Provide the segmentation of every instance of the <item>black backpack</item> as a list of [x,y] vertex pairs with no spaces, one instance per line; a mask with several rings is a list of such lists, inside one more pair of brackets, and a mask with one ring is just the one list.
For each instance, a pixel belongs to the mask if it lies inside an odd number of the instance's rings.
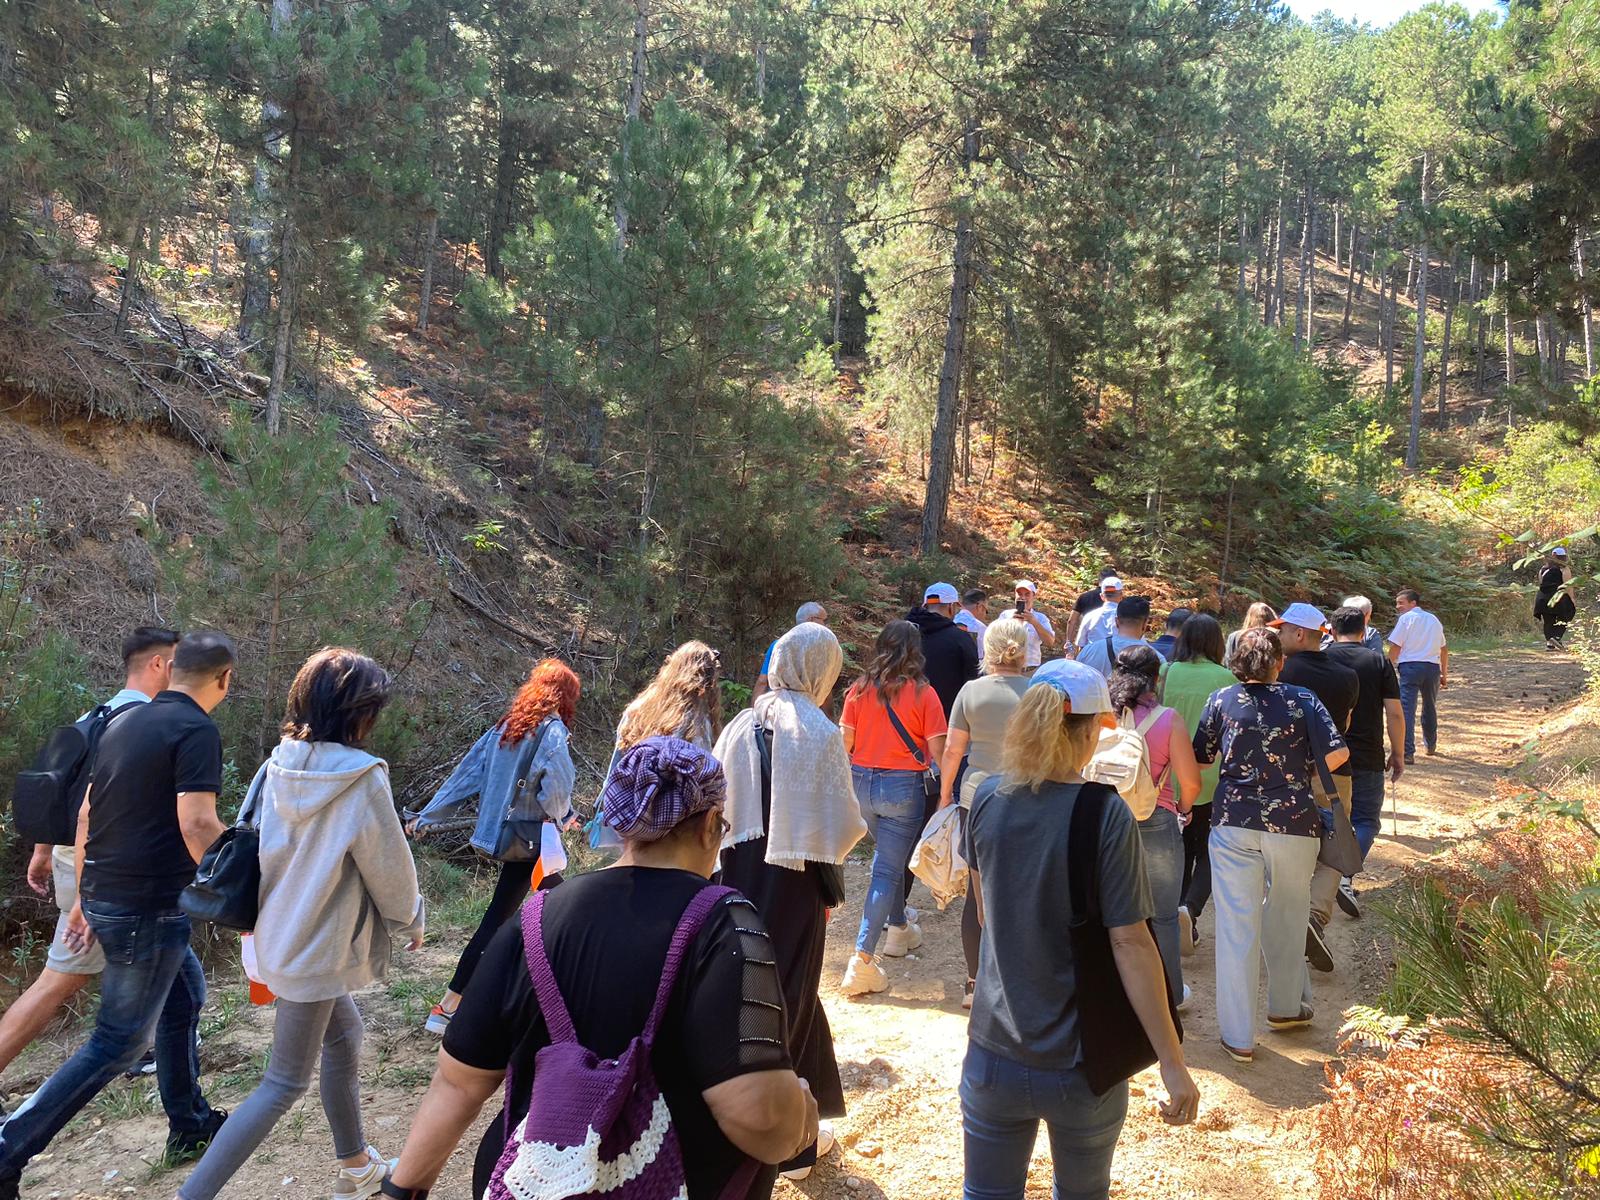
[[80,808],[89,783],[94,759],[101,737],[112,720],[127,709],[139,706],[137,701],[114,709],[102,704],[76,722],[55,728],[29,769],[17,774],[13,800],[14,825],[22,844],[73,845],[76,839]]

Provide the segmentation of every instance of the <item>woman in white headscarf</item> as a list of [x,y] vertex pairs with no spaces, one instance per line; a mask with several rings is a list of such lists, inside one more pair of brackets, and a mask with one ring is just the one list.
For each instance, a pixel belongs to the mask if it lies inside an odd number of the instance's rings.
[[[722,881],[743,893],[757,907],[771,937],[789,1019],[789,1047],[797,1074],[809,1081],[821,1117],[843,1116],[845,1107],[831,1032],[818,993],[825,949],[827,910],[843,899],[839,866],[866,831],[854,793],[849,761],[840,730],[822,710],[842,669],[843,655],[835,634],[821,624],[805,623],[790,630],[775,644],[768,673],[770,689],[726,726],[713,752],[722,763],[728,787],[724,815],[729,825],[722,857]],[[787,1178],[802,1179],[832,1146],[832,1133],[824,1128],[817,1144],[783,1166]]]

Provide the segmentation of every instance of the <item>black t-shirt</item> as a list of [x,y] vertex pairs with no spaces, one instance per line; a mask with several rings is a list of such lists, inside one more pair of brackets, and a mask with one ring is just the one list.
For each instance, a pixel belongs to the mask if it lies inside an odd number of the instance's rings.
[[1096,587],[1085,591],[1079,595],[1074,604],[1074,611],[1081,615],[1086,615],[1098,608],[1104,603],[1100,589]]
[[91,778],[90,818],[83,876],[84,896],[150,911],[175,908],[178,895],[193,879],[196,865],[181,835],[175,797],[182,792],[217,793],[221,788],[223,762],[221,736],[214,722],[190,696],[176,691],[162,691],[149,703],[129,709],[111,721],[99,741]]
[[[1319,650],[1297,653],[1287,657],[1279,677],[1279,682],[1306,688],[1319,699],[1341,734],[1347,730],[1360,693],[1360,681],[1356,672],[1349,667],[1330,658],[1327,652]],[[1351,768],[1348,761],[1333,773],[1348,774]]]
[[[684,960],[656,1040],[652,1063],[682,1146],[689,1200],[715,1200],[745,1157],[721,1132],[700,1093],[742,1074],[790,1067],[785,1014],[772,948],[757,911],[742,895],[728,898],[713,911]],[[615,867],[570,879],[547,894],[543,926],[545,949],[581,1044],[603,1057],[616,1057],[642,1032],[662,974],[672,934],[685,908],[708,881],[688,871],[637,867]],[[511,1120],[524,1120],[530,1103],[535,1056],[550,1040],[527,969],[520,918],[506,923],[492,940],[447,1030],[442,1047],[459,1062],[485,1071],[511,1070]],[[488,1125],[477,1156],[473,1194],[482,1195],[506,1140],[504,1115]],[[750,1194],[763,1196],[772,1189],[775,1167],[760,1172]]]
[[1331,660],[1354,670],[1359,679],[1359,696],[1351,716],[1346,738],[1350,751],[1349,767],[1354,770],[1381,771],[1385,769],[1384,734],[1386,722],[1385,701],[1400,699],[1400,694],[1396,669],[1388,657],[1358,643],[1334,642],[1325,652]]

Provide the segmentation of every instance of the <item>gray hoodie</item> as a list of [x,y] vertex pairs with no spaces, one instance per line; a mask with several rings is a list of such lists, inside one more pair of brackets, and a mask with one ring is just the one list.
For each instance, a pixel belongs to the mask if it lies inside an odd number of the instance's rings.
[[393,939],[410,940],[423,932],[424,916],[415,867],[391,794],[386,763],[364,751],[337,743],[282,740],[268,762],[259,805],[261,888],[255,943],[261,978],[280,998],[304,1002],[331,999],[365,987],[386,975]]

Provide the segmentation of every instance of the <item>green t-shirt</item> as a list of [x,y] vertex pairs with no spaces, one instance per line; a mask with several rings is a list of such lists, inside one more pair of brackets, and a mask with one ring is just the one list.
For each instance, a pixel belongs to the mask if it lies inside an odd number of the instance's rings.
[[957,696],[949,717],[949,729],[966,731],[971,738],[967,752],[967,768],[963,779],[959,801],[963,807],[969,807],[979,785],[1000,770],[1003,739],[1007,722],[1032,681],[1026,676],[986,675],[965,684]]
[[[1183,719],[1188,729],[1195,730],[1207,700],[1214,691],[1235,685],[1240,681],[1230,670],[1206,659],[1199,659],[1188,662],[1173,662],[1163,666],[1160,702],[1176,710]],[[1214,762],[1202,768],[1200,791],[1195,801],[1196,806],[1211,803],[1218,783],[1220,763]]]

